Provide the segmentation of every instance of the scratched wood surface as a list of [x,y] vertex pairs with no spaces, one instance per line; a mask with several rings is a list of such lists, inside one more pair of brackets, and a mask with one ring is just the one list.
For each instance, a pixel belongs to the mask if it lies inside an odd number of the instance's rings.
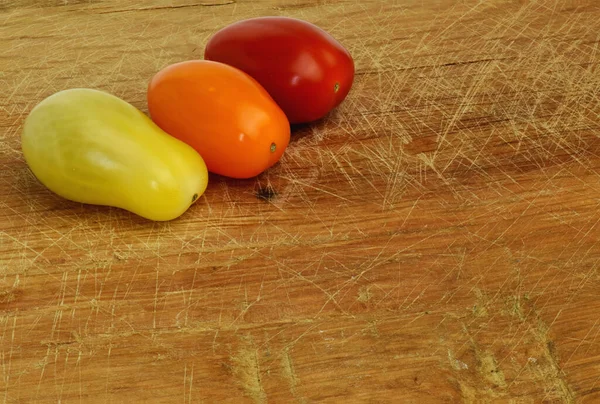
[[[0,398],[4,403],[271,402],[531,402],[600,402],[600,155],[600,77],[599,73],[600,5],[596,0],[366,0],[163,1],[2,0],[0,6]],[[119,96],[146,112],[145,91],[150,76],[169,63],[202,57],[204,44],[214,31],[236,20],[259,15],[287,15],[306,19],[328,30],[352,52],[358,72],[352,92],[341,107],[321,122],[295,129],[292,142],[280,164],[254,180],[237,181],[212,176],[206,195],[181,218],[170,223],[153,224],[121,210],[70,203],[45,190],[30,174],[21,155],[19,137],[24,118],[34,105],[53,92],[72,87],[100,88]]]

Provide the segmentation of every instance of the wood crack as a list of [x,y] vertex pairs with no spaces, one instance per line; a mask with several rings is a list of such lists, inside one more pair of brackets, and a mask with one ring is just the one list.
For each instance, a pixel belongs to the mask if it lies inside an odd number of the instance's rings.
[[224,2],[218,3],[197,3],[181,5],[159,6],[141,8],[127,9],[115,10],[99,12],[98,14],[109,14],[129,12],[142,11],[164,10],[167,9],[176,9],[196,7],[203,7],[222,6],[234,4],[237,2],[234,0],[229,0]]

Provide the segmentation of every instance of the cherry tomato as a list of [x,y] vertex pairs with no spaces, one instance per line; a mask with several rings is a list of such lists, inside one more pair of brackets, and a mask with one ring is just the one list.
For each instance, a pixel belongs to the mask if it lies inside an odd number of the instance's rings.
[[146,115],[129,103],[109,93],[87,88],[74,88],[55,93],[36,105],[25,120],[22,136],[22,148],[27,165],[42,184],[55,193],[67,199],[82,203],[122,208],[151,220],[164,221],[175,219],[184,213],[206,190],[208,182],[207,168],[201,157],[192,147],[170,136],[154,124]]
[[259,83],[242,71],[228,65],[211,61],[196,60],[177,63],[166,67],[157,73],[149,84],[147,97],[150,116],[154,122],[166,132],[192,146],[203,158],[209,171],[221,175],[234,178],[247,178],[254,177],[278,162],[287,146],[290,138],[290,125],[284,113]]
[[286,114],[291,123],[305,123],[320,119],[343,101],[349,92],[354,78],[354,62],[348,51],[327,32],[309,22],[287,17],[258,17],[237,22],[218,31],[208,42],[205,49],[205,59],[221,62],[239,68],[254,78],[265,88]]

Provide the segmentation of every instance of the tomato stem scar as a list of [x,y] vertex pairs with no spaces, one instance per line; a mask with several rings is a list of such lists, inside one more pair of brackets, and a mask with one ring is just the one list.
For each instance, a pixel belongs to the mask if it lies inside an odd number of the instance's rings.
[[338,92],[340,88],[340,85],[337,81],[334,86],[334,92],[336,93]]
[[198,195],[199,194],[195,193],[192,198],[192,203],[196,201],[198,199]]
[[276,145],[275,143],[271,143],[270,148],[270,152],[273,153],[276,151]]

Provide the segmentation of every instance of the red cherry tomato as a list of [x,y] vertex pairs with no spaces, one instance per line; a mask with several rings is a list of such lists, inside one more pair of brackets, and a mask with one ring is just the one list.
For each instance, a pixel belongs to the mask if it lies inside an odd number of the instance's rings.
[[149,112],[153,121],[166,132],[192,146],[203,158],[209,171],[218,174],[234,178],[249,178],[259,174],[273,165],[279,160],[288,145],[290,137],[290,125],[284,113],[259,83],[247,74],[231,66],[213,61],[197,60],[177,63],[166,67],[157,73],[150,82],[147,95]]
[[291,123],[304,123],[320,119],[343,101],[349,92],[354,78],[354,62],[348,51],[327,32],[309,22],[287,17],[258,17],[237,22],[218,31],[208,42],[205,49],[205,59],[225,63],[242,70],[254,78],[265,88],[286,114]]

